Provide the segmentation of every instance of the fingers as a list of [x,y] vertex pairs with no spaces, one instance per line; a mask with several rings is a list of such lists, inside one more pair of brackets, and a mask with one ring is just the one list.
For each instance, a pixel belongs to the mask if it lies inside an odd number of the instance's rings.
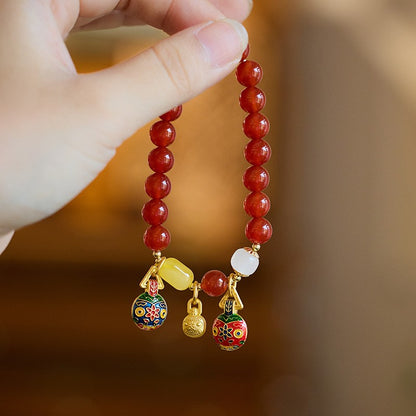
[[134,0],[117,2],[113,0],[82,0],[79,15],[80,16],[74,28],[93,29],[100,29],[124,25],[135,25],[145,23],[161,29],[170,34],[209,20],[216,20],[225,17],[239,21],[245,20],[251,11],[252,5],[252,0],[153,0]]
[[82,96],[94,96],[96,101],[93,105],[89,104],[83,111],[89,112],[89,119],[100,125],[108,133],[107,142],[103,144],[107,147],[116,147],[126,138],[144,124],[178,104],[183,103],[226,76],[237,64],[248,42],[247,33],[241,24],[232,20],[225,19],[189,28],[162,41],[152,48],[118,65],[93,74],[86,74],[79,76],[77,88]]

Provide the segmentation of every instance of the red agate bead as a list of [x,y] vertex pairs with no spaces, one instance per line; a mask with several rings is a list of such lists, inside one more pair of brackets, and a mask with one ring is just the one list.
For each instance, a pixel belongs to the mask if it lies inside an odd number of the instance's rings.
[[149,248],[154,251],[159,251],[165,249],[169,245],[170,241],[170,235],[167,229],[160,225],[155,225],[148,228],[145,232],[143,238],[145,245]]
[[166,197],[170,192],[171,188],[171,184],[169,178],[165,175],[161,173],[154,173],[147,178],[145,184],[145,190],[148,195],[152,198],[158,199]]
[[250,48],[249,43],[243,53],[241,60],[241,62],[245,61],[246,60],[248,56],[250,51]]
[[259,139],[261,140],[252,140],[246,145],[245,150],[245,157],[248,162],[253,165],[261,165],[265,163],[270,159],[271,155],[271,149],[269,145],[266,141]]
[[153,124],[150,130],[150,136],[151,140],[155,145],[160,146],[167,146],[171,144],[175,140],[176,132],[174,127],[171,123],[167,121],[162,120]]
[[266,101],[265,94],[259,89],[255,87],[248,87],[241,92],[240,97],[240,105],[243,110],[249,113],[255,113],[261,111],[265,105]]
[[165,121],[173,121],[177,119],[181,115],[182,111],[182,105],[180,105],[173,108],[169,111],[160,116],[161,119]]
[[253,113],[248,115],[245,119],[243,123],[243,130],[246,136],[252,139],[260,139],[267,135],[270,129],[270,125],[269,121],[266,116],[260,113]]
[[267,214],[270,209],[271,204],[269,199],[267,195],[261,192],[251,192],[245,199],[244,204],[244,208],[248,215],[257,218],[262,217]]
[[148,158],[148,162],[151,169],[155,172],[160,173],[164,173],[170,170],[173,166],[174,162],[174,158],[172,152],[168,149],[164,147],[157,147],[150,152]]
[[249,222],[247,224],[245,229],[245,233],[248,240],[255,244],[262,244],[266,242],[271,238],[273,230],[271,225],[269,221],[262,217],[260,218],[254,218]]
[[239,64],[236,71],[236,75],[238,82],[244,86],[249,87],[254,86],[260,82],[263,76],[263,71],[259,64],[253,61],[244,61]]
[[207,295],[212,296],[220,296],[224,294],[228,287],[228,279],[224,273],[220,271],[216,270],[211,270],[204,274],[201,281],[201,288]]
[[264,189],[268,186],[270,179],[268,171],[264,168],[260,166],[253,166],[248,168],[244,174],[243,178],[243,182],[246,188],[252,191],[260,191]]
[[145,204],[142,209],[141,213],[143,218],[148,224],[153,225],[159,225],[165,222],[168,216],[168,209],[166,205],[162,200],[158,199],[152,199]]

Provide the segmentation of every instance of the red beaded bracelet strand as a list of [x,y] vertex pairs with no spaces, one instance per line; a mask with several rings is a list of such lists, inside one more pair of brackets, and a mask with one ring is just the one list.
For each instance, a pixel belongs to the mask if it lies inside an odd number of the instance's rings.
[[269,211],[271,203],[267,195],[262,192],[269,184],[270,178],[269,173],[262,165],[269,161],[271,154],[271,147],[263,138],[268,134],[270,127],[267,117],[260,113],[266,102],[265,94],[256,86],[263,78],[263,70],[257,62],[247,60],[249,49],[248,46],[236,71],[237,80],[246,88],[241,92],[239,101],[242,109],[248,113],[243,123],[243,131],[250,140],[243,151],[246,159],[251,166],[243,174],[243,183],[250,192],[244,200],[244,209],[252,219],[246,224],[245,233],[252,246],[236,250],[231,259],[232,272],[228,277],[221,271],[211,270],[202,277],[201,283],[195,282],[192,271],[176,259],[162,257],[161,252],[170,244],[170,233],[162,225],[168,217],[168,208],[162,199],[169,194],[171,187],[169,179],[165,174],[173,167],[174,159],[173,154],[167,147],[174,142],[176,135],[175,128],[171,123],[181,115],[182,106],[178,106],[163,115],[150,129],[150,139],[157,147],[150,152],[148,157],[149,167],[155,172],[147,178],[145,185],[146,192],[152,199],[143,206],[142,217],[149,225],[144,235],[144,244],[152,250],[155,261],[139,284],[146,291],[136,298],[132,306],[132,317],[138,327],[145,330],[152,330],[161,326],[167,317],[167,304],[159,292],[164,286],[164,280],[179,290],[192,289],[193,295],[186,306],[188,314],[183,321],[183,332],[190,337],[201,337],[206,331],[206,322],[202,314],[202,303],[197,294],[201,289],[209,296],[223,296],[219,305],[225,310],[214,321],[212,331],[215,340],[223,350],[236,350],[244,344],[247,338],[247,324],[237,312],[244,307],[237,291],[237,284],[241,279],[254,273],[258,266],[260,246],[272,237],[272,225],[264,217]]

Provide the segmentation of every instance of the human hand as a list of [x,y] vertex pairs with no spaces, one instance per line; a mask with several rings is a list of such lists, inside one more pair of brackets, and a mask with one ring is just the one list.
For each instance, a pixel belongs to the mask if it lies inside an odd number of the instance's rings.
[[[247,34],[240,24],[225,17],[243,20],[252,8],[248,0],[2,0],[0,4],[0,93],[2,98],[0,108],[0,236],[51,215],[72,199],[93,180],[115,154],[115,149],[136,130],[157,116],[186,101],[220,80],[233,70],[247,44]],[[73,28],[101,28],[143,23],[160,28],[173,35],[151,48],[128,60],[113,67],[92,74],[77,74],[63,40]]]

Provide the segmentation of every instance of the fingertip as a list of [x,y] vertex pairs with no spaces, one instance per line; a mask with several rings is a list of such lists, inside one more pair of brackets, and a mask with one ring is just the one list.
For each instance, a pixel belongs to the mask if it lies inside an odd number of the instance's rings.
[[203,27],[195,33],[195,35],[204,50],[208,62],[214,67],[220,68],[232,63],[240,58],[248,43],[248,35],[246,30],[242,24],[232,19],[223,19],[211,23]]
[[253,7],[253,0],[210,0],[210,2],[224,14],[227,18],[235,20],[239,22],[242,22],[247,19],[251,12]]

